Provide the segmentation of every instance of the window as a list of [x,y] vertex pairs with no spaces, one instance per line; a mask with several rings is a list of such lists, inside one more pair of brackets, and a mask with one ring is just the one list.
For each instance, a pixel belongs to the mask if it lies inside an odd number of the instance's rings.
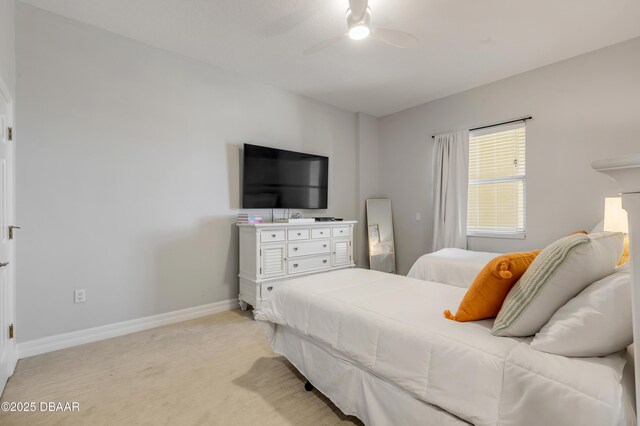
[[493,127],[471,132],[469,142],[469,177],[467,231],[468,235],[498,237],[524,238],[526,230],[525,225],[525,145],[526,133],[525,122]]

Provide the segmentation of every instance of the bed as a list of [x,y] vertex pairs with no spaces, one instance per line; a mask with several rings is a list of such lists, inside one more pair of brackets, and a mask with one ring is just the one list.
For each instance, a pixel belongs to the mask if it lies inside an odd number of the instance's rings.
[[255,319],[265,321],[274,351],[285,356],[308,380],[347,414],[355,415],[369,425],[403,424],[452,425],[463,424],[492,425],[563,424],[598,425],[630,425],[636,423],[632,392],[625,391],[625,353],[618,353],[600,358],[570,358],[543,353],[530,348],[528,338],[503,338],[490,335],[493,320],[459,323],[444,319],[441,311],[457,306],[467,289],[362,269],[350,269],[309,276],[282,283],[267,302],[254,312]]
[[501,254],[499,253],[470,251],[456,248],[446,248],[422,256],[415,262],[408,274],[408,277],[422,280],[448,284],[464,288],[468,288],[474,280],[482,268],[491,260]]
[[[473,251],[456,248],[445,248],[434,252],[426,254],[420,257],[414,264],[406,276],[422,280],[448,284],[464,288],[468,288],[481,270],[489,261],[503,253]],[[604,222],[600,221],[589,233],[595,233],[603,231]]]

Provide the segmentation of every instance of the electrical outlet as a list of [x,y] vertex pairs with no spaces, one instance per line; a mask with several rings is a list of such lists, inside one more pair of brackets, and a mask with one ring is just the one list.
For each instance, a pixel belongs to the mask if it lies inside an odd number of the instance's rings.
[[86,296],[85,289],[74,290],[74,303],[82,303],[86,302]]
[[421,215],[420,213],[416,213],[415,216],[416,221],[420,221],[421,219]]

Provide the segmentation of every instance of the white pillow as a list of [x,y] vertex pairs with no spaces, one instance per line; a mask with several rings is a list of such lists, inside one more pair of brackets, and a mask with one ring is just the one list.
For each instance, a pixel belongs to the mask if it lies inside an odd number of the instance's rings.
[[596,233],[604,232],[604,220],[601,220],[601,221],[597,223],[589,233],[591,234]]
[[565,237],[549,245],[539,254],[506,297],[501,309],[496,318],[492,331],[492,335],[521,337],[532,336],[544,326],[558,309],[592,283],[612,273],[614,270],[623,250],[623,233],[605,233],[591,234],[576,234]]
[[616,272],[592,284],[558,310],[549,321],[536,335],[531,343],[531,347],[538,350],[559,355],[578,357],[591,357],[604,356],[622,350],[633,342],[631,294],[631,276],[629,264],[617,268]]

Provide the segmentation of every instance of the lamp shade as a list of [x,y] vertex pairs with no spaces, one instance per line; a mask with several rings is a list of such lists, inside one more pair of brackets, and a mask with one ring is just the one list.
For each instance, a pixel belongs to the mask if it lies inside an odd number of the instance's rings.
[[607,197],[605,200],[604,227],[604,231],[628,233],[628,221],[627,212],[622,207],[622,201],[620,197]]

